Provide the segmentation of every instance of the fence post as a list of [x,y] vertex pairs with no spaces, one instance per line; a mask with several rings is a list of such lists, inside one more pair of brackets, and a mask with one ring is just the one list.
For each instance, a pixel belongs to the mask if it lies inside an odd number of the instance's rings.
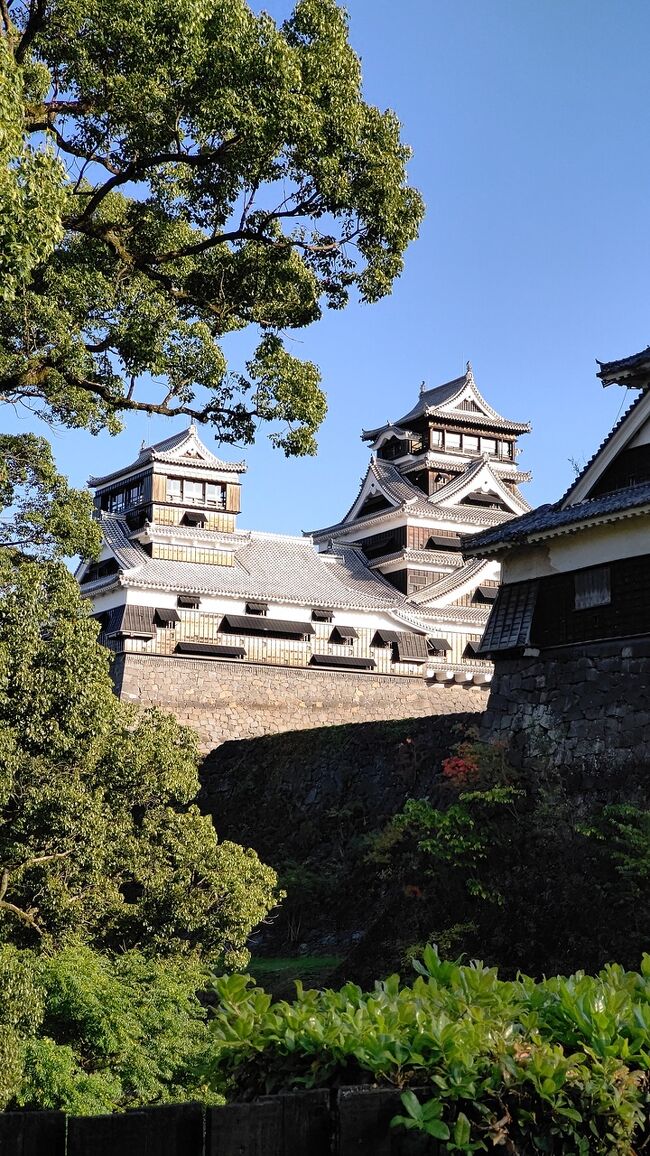
[[233,1104],[207,1110],[206,1156],[283,1156],[282,1131],[282,1105],[279,1097],[266,1097],[250,1103]]
[[0,1156],[65,1156],[65,1113],[44,1111],[0,1113]]

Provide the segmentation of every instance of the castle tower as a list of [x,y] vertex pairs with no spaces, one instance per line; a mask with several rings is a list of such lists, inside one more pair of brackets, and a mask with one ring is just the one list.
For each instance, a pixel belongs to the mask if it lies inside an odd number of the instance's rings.
[[[316,543],[349,543],[361,548],[372,570],[379,573],[423,613],[444,608],[465,615],[470,647],[477,642],[498,588],[499,568],[495,562],[463,561],[460,537],[497,524],[530,510],[518,487],[531,476],[517,469],[517,435],[530,431],[530,424],[504,419],[489,405],[478,390],[469,362],[465,375],[430,390],[422,387],[416,404],[398,420],[362,433],[374,454],[353,505],[339,523],[312,532]],[[466,650],[455,661],[472,657]]]
[[[237,513],[241,510],[240,475],[246,468],[244,463],[227,463],[214,456],[199,439],[195,427],[191,427],[151,447],[143,447],[136,461],[106,476],[89,478],[89,485],[95,489],[94,503],[97,515],[107,527],[111,518],[120,518],[130,533],[130,541],[138,544],[150,558],[232,565]],[[92,581],[93,567],[83,575],[82,583]]]

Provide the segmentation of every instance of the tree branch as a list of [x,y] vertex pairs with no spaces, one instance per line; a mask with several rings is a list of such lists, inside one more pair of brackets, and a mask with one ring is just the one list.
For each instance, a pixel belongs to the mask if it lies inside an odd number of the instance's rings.
[[17,63],[22,64],[29,49],[34,39],[45,22],[46,0],[35,0],[35,3],[30,4],[30,14],[23,34],[16,48],[14,55]]
[[0,12],[2,19],[5,32],[8,34],[13,25],[10,16],[6,0],[0,0]]
[[43,934],[43,930],[37,922],[34,917],[36,913],[37,909],[30,909],[26,911],[21,909],[14,904],[1,898],[0,900],[0,908],[4,909],[16,915],[18,919],[25,923],[41,937]]

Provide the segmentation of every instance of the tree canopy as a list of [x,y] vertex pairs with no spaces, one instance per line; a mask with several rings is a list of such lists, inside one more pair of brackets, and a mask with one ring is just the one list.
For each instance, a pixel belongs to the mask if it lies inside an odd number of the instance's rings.
[[[359,60],[348,43],[346,16],[333,0],[300,0],[281,28],[265,13],[254,14],[244,0],[140,0],[0,0],[1,28],[0,191],[9,190],[10,220],[0,228],[0,248],[7,276],[0,297],[0,396],[69,426],[116,429],[125,412],[184,414],[213,425],[221,441],[251,442],[260,420],[272,423],[271,438],[289,454],[310,453],[326,408],[317,368],[286,349],[282,334],[311,324],[326,306],[341,309],[353,289],[367,303],[388,294],[422,218],[422,199],[406,182],[408,153],[395,116],[363,102]],[[257,332],[255,349],[244,367],[228,368],[222,339],[249,326]]]
[[18,946],[55,949],[73,939],[110,952],[136,948],[159,956],[193,954],[214,965],[239,966],[247,962],[246,942],[251,930],[276,902],[275,875],[253,852],[228,842],[219,843],[211,821],[192,802],[199,789],[194,734],[160,711],[138,712],[116,700],[109,677],[107,652],[96,641],[98,626],[90,617],[73,578],[61,563],[24,562],[19,566],[5,565],[0,573],[0,939]]

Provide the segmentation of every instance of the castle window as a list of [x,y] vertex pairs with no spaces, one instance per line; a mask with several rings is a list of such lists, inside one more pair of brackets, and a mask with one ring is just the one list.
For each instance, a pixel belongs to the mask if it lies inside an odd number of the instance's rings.
[[499,441],[499,456],[503,458],[512,459],[512,444],[507,441]]
[[451,650],[451,644],[447,639],[435,637],[429,637],[427,640],[427,648],[430,654],[435,656],[446,653]]
[[225,507],[225,489],[220,485],[210,483],[206,483],[206,504],[213,505],[221,507]]
[[465,434],[463,440],[463,448],[470,452],[477,452],[479,448],[479,440],[478,436],[474,435]]
[[358,638],[358,633],[354,627],[341,625],[336,627],[332,630],[329,642],[346,644],[352,646],[354,639]]
[[436,429],[431,429],[430,434],[430,446],[433,448],[442,446],[443,439],[443,435],[442,430]]
[[603,566],[574,573],[575,609],[579,610],[611,604],[611,578],[609,566]]
[[449,449],[461,449],[461,434],[454,431],[447,431],[445,435],[445,446]]
[[154,617],[154,621],[156,625],[165,629],[174,629],[180,618],[176,609],[162,608],[156,608]]
[[497,443],[495,439],[482,437],[481,440],[481,452],[495,455],[497,451]]
[[168,501],[181,501],[181,480],[176,478],[167,478],[166,492]]
[[252,615],[266,616],[268,612],[268,604],[264,602],[246,602],[246,613]]
[[183,491],[184,501],[189,502],[202,503],[204,494],[202,482],[192,481],[185,479],[183,485]]
[[318,608],[312,609],[312,621],[318,622],[329,623],[333,621],[333,610],[325,608],[322,609]]
[[177,601],[178,608],[198,610],[200,605],[200,597],[179,595]]

